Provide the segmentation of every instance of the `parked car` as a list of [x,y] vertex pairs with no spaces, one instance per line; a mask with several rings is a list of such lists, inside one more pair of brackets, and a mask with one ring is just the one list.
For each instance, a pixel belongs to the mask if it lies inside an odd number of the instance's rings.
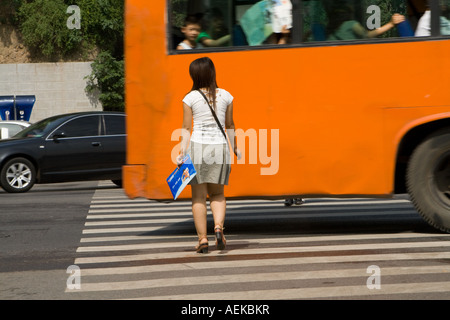
[[120,185],[122,177],[122,168],[126,160],[126,145],[125,114],[118,112],[85,112],[54,116],[40,121],[30,126],[10,139],[0,140],[0,185],[5,191],[14,193],[25,192],[31,189],[35,183],[49,183],[94,180],[113,180],[116,184]]
[[19,132],[24,129],[30,126],[32,124],[26,121],[20,121],[6,120],[4,121],[0,121],[0,139],[6,139],[12,137]]

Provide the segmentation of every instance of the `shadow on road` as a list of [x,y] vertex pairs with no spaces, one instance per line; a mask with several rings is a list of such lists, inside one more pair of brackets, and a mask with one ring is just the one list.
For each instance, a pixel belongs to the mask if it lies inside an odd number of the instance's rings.
[[[379,200],[366,201],[358,200],[351,204],[341,204],[330,199],[311,199],[304,205],[289,207],[283,206],[283,201],[269,202],[270,206],[264,204],[235,206],[227,208],[226,227],[226,234],[240,235],[251,237],[257,235],[298,235],[321,234],[355,234],[378,233],[396,233],[409,232],[442,234],[443,233],[426,223],[408,200],[400,197],[393,201]],[[166,228],[162,227],[156,231],[143,233],[142,236],[155,235],[195,235],[193,219],[171,224]],[[214,225],[212,215],[209,209],[208,214],[208,230],[213,230]],[[168,204],[167,208],[176,208],[182,204]],[[162,212],[161,217],[165,217]]]

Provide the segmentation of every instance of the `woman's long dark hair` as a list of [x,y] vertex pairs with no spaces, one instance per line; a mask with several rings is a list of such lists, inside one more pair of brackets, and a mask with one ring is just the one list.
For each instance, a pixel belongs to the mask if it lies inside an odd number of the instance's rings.
[[193,85],[191,91],[198,90],[202,88],[207,88],[209,97],[212,102],[215,110],[216,108],[216,90],[218,87],[216,80],[216,72],[214,64],[211,59],[207,57],[203,57],[195,60],[190,64],[189,71],[191,77],[193,81]]

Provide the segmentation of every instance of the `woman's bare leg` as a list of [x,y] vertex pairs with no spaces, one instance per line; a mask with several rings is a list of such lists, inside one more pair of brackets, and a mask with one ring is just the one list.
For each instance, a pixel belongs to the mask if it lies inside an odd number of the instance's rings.
[[207,184],[198,184],[191,186],[192,190],[192,209],[195,227],[198,235],[199,241],[207,237],[207,208],[206,204],[207,194]]
[[225,220],[226,208],[226,200],[224,194],[224,185],[217,184],[213,184],[207,183],[207,190],[209,197],[210,201],[210,205],[214,220],[214,225],[223,228]]

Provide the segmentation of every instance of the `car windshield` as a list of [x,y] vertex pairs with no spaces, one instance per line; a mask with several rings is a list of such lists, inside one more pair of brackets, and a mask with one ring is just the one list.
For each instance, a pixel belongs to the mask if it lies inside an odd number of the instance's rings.
[[50,125],[53,124],[54,120],[58,118],[57,116],[45,119],[36,123],[21,131],[14,136],[14,138],[39,137],[41,137],[47,133]]

